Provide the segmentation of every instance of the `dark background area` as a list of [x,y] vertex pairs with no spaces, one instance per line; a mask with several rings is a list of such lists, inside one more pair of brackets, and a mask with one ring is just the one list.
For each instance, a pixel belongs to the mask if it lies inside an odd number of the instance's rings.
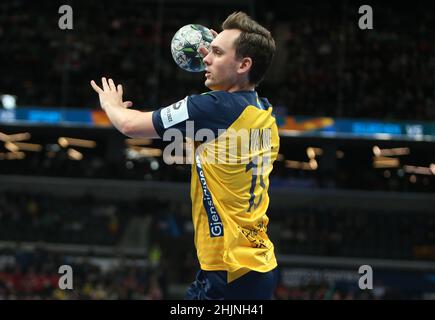
[[[203,75],[185,72],[176,66],[170,54],[170,42],[175,32],[185,24],[198,23],[219,31],[221,22],[233,11],[244,10],[271,31],[278,45],[275,60],[258,92],[269,99],[280,116],[301,116],[416,122],[433,125],[435,120],[435,31],[434,4],[429,1],[398,2],[388,1],[292,1],[283,6],[283,2],[258,0],[235,2],[225,1],[37,1],[9,0],[0,2],[0,93],[17,96],[17,109],[32,106],[58,109],[98,109],[98,98],[89,85],[89,80],[107,76],[124,85],[124,98],[134,101],[134,109],[150,111],[175,102],[190,94],[204,92]],[[4,136],[0,144],[0,299],[181,299],[198,266],[193,243],[189,191],[190,165],[166,165],[161,156],[139,156],[132,151],[125,137],[113,128],[80,127],[0,122],[0,132],[7,135],[29,132],[30,138],[26,142],[40,144],[41,150],[19,156],[10,149]],[[435,299],[435,163],[433,142],[402,138],[295,136],[280,136],[280,154],[270,178],[269,234],[274,243],[280,267],[280,281],[274,299]],[[391,166],[375,167],[375,149],[408,148],[408,154],[393,157],[397,163]],[[72,147],[83,155],[80,160],[71,157],[70,148],[59,145],[60,136],[96,141],[96,148]],[[64,264],[72,265],[74,272],[75,290],[60,291],[58,267]],[[368,3],[373,9],[374,30],[360,30],[358,7]],[[67,3],[73,8],[74,30],[60,30],[58,8]],[[362,265],[373,266],[374,290],[360,290],[358,268]],[[315,169],[291,167],[288,161],[316,162]],[[144,146],[162,150],[168,142],[150,141]],[[410,170],[410,166],[428,168],[425,174]],[[309,147],[320,150],[314,158],[309,156]]]

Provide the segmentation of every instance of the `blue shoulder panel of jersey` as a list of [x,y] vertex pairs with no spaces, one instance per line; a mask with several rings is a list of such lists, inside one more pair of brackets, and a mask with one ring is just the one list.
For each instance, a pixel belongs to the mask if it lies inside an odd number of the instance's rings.
[[[267,98],[261,97],[260,99],[264,106],[266,110],[271,107],[272,107],[271,103],[269,102]],[[275,115],[273,111],[272,111],[271,115],[275,118]]]
[[179,129],[185,137],[186,133],[186,127],[187,121],[192,121],[193,129],[193,134],[202,129],[208,129],[213,131],[216,138],[220,129],[227,129],[240,115],[243,111],[251,102],[246,98],[244,94],[235,93],[231,93],[224,91],[213,91],[198,95],[191,95],[182,100],[167,107],[161,108],[153,112],[152,118],[154,127],[159,136],[163,137],[164,132],[171,128]]

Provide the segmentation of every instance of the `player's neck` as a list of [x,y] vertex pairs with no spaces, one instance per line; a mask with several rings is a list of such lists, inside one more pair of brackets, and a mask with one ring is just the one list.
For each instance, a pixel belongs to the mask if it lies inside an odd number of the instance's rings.
[[242,84],[236,84],[229,89],[228,92],[246,91],[255,91],[255,85],[249,84],[247,82],[247,84],[240,85]]

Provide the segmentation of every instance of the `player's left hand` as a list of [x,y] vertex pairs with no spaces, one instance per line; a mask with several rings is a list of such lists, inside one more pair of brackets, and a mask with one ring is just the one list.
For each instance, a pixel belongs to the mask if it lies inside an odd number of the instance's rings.
[[104,77],[102,77],[102,89],[97,85],[94,80],[91,81],[91,85],[94,90],[98,93],[101,107],[102,107],[103,111],[107,106],[112,105],[116,106],[117,105],[122,106],[126,108],[130,107],[134,104],[130,101],[123,102],[122,98],[123,94],[123,90],[122,85],[115,86],[113,79],[108,79],[108,80]]
[[[198,48],[198,52],[203,56],[201,57],[204,57],[208,55],[209,51],[208,49],[202,46]],[[215,30],[211,29],[210,30],[214,38],[216,38],[218,34]]]

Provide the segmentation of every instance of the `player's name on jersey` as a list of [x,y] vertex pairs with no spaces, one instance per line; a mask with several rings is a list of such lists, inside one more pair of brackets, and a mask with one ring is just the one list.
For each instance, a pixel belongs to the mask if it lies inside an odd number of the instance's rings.
[[250,129],[250,144],[249,142],[251,152],[256,151],[267,151],[271,149],[271,129],[269,128],[266,128],[262,129]]
[[[163,152],[163,159],[166,164],[192,164],[194,160],[193,154],[201,154],[203,163],[218,164],[247,164],[251,162],[253,157],[261,156],[265,157],[269,157],[273,147],[272,140],[272,128],[232,129],[220,129],[216,131],[205,128],[195,131],[193,121],[187,121],[185,131],[178,128],[173,128],[166,130],[162,137],[164,141],[171,141],[165,148]],[[187,138],[185,144],[183,138]]]

